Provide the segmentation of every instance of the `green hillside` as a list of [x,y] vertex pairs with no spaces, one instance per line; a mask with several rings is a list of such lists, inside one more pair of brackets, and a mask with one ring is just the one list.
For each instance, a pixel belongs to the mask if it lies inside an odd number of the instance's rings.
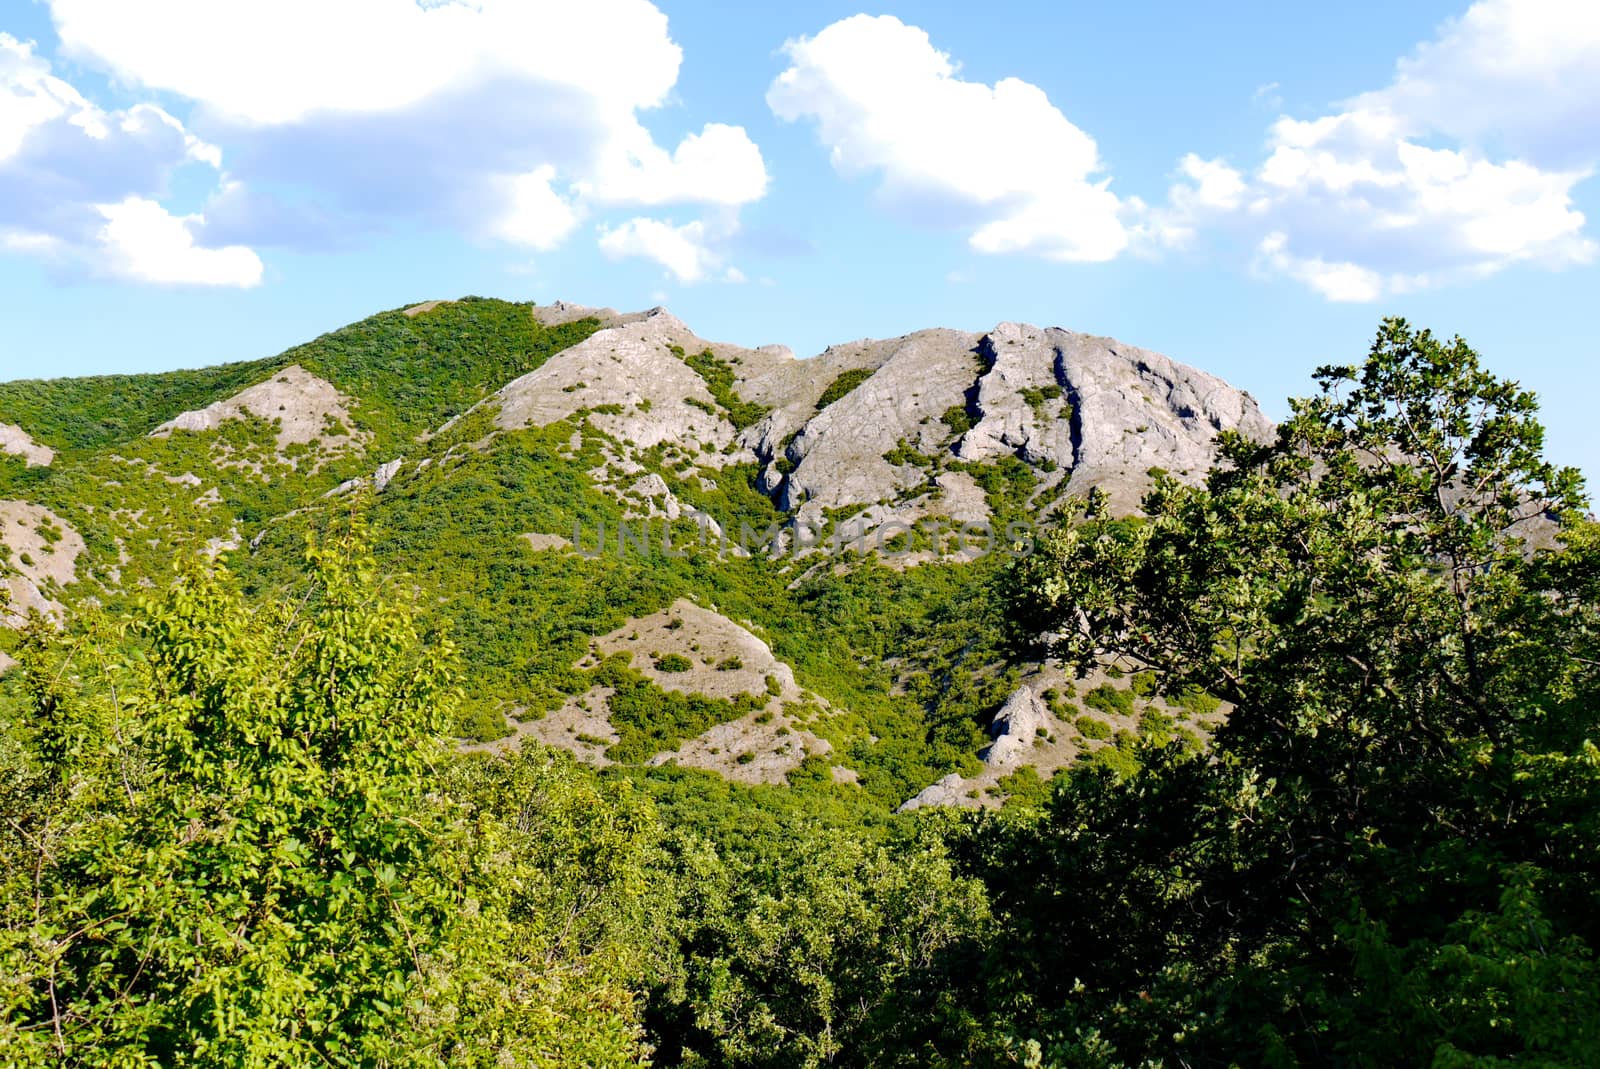
[[[1600,537],[1576,473],[1547,462],[1533,396],[1484,369],[1471,349],[1387,320],[1365,362],[1326,369],[1274,438],[1225,429],[1208,476],[1153,474],[1137,515],[1066,479],[1040,439],[1080,444],[1089,429],[1065,388],[1023,387],[1010,418],[1037,436],[997,456],[978,401],[949,427],[938,398],[885,455],[829,453],[805,438],[849,418],[854,442],[899,411],[864,349],[850,370],[671,340],[682,326],[648,314],[544,325],[529,305],[471,299],[383,313],[269,359],[194,373],[0,384],[0,418],[58,452],[49,465],[0,460],[0,1060],[9,1065],[669,1066],[728,1067],[1600,1065]],[[903,527],[876,552],[845,536],[848,523],[981,514],[1000,524],[1041,521],[1005,552],[953,552],[950,526]],[[740,530],[781,531],[809,508],[827,551],[738,552]],[[997,364],[947,335],[945,390],[966,393]],[[836,506],[819,455],[883,498]],[[1135,389],[1113,444],[1163,412]],[[805,467],[809,481],[785,513],[784,479]]]

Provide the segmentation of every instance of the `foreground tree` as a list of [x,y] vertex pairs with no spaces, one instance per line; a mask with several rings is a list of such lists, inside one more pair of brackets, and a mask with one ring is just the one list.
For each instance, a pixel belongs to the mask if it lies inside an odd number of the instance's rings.
[[1035,1039],[1026,1061],[1165,1058],[1177,1064],[1493,1064],[1498,1057],[1561,1065],[1600,1062],[1600,979],[1591,950],[1600,943],[1600,753],[1597,749],[1596,539],[1575,473],[1546,463],[1533,395],[1482,370],[1472,349],[1390,320],[1363,365],[1320,370],[1320,395],[1300,402],[1270,445],[1224,435],[1221,466],[1201,489],[1162,480],[1145,501],[1145,523],[1092,522],[1054,536],[1017,570],[1018,619],[1078,665],[1108,654],[1157,672],[1167,692],[1202,686],[1232,705],[1208,758],[1153,752],[1125,783],[1099,772],[1078,775],[1057,794],[1042,822],[982,841],[997,912],[1014,926],[1009,970],[1033,976],[998,1012]]
[[[453,706],[449,642],[418,635],[405,602],[382,593],[360,544],[344,541],[309,553],[314,582],[300,599],[259,610],[247,607],[222,569],[195,564],[118,632],[101,623],[66,641],[40,632],[24,660],[35,731],[25,754],[7,754],[18,788],[7,793],[0,925],[0,1043],[7,1064],[122,1066],[637,1064],[641,1059],[639,1011],[628,985],[639,960],[617,947],[634,929],[595,928],[556,906],[589,896],[608,905],[634,897],[637,854],[649,840],[650,812],[586,790],[571,765],[527,761],[457,776],[457,798],[445,795],[443,733]],[[613,860],[604,870],[577,872],[572,853]]]

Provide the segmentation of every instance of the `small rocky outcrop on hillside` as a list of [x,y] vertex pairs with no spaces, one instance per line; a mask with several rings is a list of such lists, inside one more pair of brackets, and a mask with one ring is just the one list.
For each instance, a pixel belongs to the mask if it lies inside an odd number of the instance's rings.
[[77,559],[84,553],[85,544],[80,534],[52,511],[40,505],[18,500],[0,500],[0,588],[7,590],[9,604],[0,608],[0,626],[17,627],[25,622],[30,611],[37,611],[49,617],[59,617],[62,608],[57,596],[62,587],[77,581]]
[[51,465],[55,455],[54,450],[36,441],[22,428],[13,424],[0,422],[0,452],[22,457],[27,467],[46,466]]
[[299,468],[298,458],[288,456],[290,446],[314,446],[311,471],[333,456],[362,451],[370,439],[371,435],[356,428],[350,416],[355,402],[332,384],[295,363],[276,371],[271,377],[232,396],[200,409],[184,412],[151,431],[151,437],[165,437],[176,431],[215,432],[224,422],[254,417],[273,425],[278,459]]

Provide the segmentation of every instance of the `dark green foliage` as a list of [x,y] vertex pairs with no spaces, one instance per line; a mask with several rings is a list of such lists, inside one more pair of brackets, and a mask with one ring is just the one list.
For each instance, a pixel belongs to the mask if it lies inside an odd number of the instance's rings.
[[[684,741],[717,724],[738,718],[765,705],[765,696],[742,695],[732,701],[660,688],[631,668],[620,657],[609,659],[593,675],[593,684],[615,688],[610,700],[611,724],[620,739],[606,751],[611,760],[626,764],[641,764],[658,752],[674,750]],[[667,671],[686,671],[693,664],[677,655],[668,654],[683,662],[683,668],[663,669]]]
[[952,435],[960,436],[970,430],[974,424],[965,404],[949,407],[940,417]]
[[[67,379],[0,381],[0,421],[20,425],[40,443],[62,450],[86,450],[136,439],[183,411],[199,408],[253,385],[291,361],[279,357],[195,370],[143,375],[97,376]],[[37,478],[48,478],[48,470],[35,469]]]
[[[1388,321],[1364,365],[1320,371],[1321,395],[1298,402],[1272,445],[1225,438],[1223,466],[1198,490],[1163,479],[1144,502],[1148,523],[1059,531],[1021,565],[1019,614],[1060,628],[1060,650],[1085,668],[1106,652],[1150,668],[1190,714],[1233,706],[1205,758],[1192,756],[1181,734],[1163,749],[1120,736],[1056,791],[1037,826],[998,829],[1013,845],[974,851],[1003,927],[995,974],[1029,979],[994,1002],[1001,1033],[1034,1040],[1041,1064],[1587,1065],[1600,1060],[1600,1023],[1582,1007],[1600,1004],[1596,831],[1600,831],[1600,676],[1595,675],[1600,534],[1585,520],[1577,475],[1544,463],[1532,395],[1481,370],[1470,348]],[[1169,725],[1146,714],[1141,725],[1153,742]]]
[[842,373],[832,381],[819,398],[815,406],[816,410],[822,410],[852,391],[874,373],[872,369],[861,368],[848,370]]
[[[621,505],[591,484],[608,442],[580,416],[546,428],[496,434],[489,404],[425,443],[414,438],[593,327],[547,332],[519,305],[468,300],[413,317],[388,312],[287,354],[354,395],[372,451],[332,458],[306,447],[293,474],[272,459],[272,427],[258,420],[147,441],[134,403],[56,412],[76,387],[26,383],[8,394],[54,414],[8,414],[66,452],[48,472],[0,460],[0,490],[48,505],[85,536],[94,568],[120,559],[120,586],[84,573],[68,632],[0,633],[23,666],[0,680],[0,1042],[7,1065],[237,1064],[859,1066],[1600,1065],[1600,889],[1600,527],[1585,520],[1577,477],[1544,464],[1530,395],[1481,371],[1470,349],[1388,322],[1364,366],[1328,369],[1269,445],[1224,438],[1222,467],[1199,489],[1160,477],[1139,521],[1089,520],[1040,537],[1034,556],[892,570],[872,557],[817,569],[705,552],[615,551]],[[777,718],[779,676],[731,702],[663,689],[620,656],[594,661],[592,641],[684,597],[750,626],[797,675],[781,716],[831,742],[772,787],[647,761],[720,723]],[[1024,670],[1013,642],[1044,633],[1071,670],[1123,665],[1084,697],[1054,688],[1041,696],[1087,751],[1050,783],[1023,766],[987,790],[1002,810],[894,814],[897,805],[947,772],[977,773],[987,722]],[[593,772],[522,737],[518,757],[466,756],[433,741],[444,728],[486,738],[570,700],[592,713],[610,692],[611,768]],[[782,521],[748,465],[715,470],[670,443],[636,454],[679,498],[730,526]],[[1000,516],[1048,506],[1020,459],[973,466],[899,447],[895,461],[970,473]],[[129,386],[154,421],[260,380],[266,362]],[[238,582],[188,563],[167,596],[128,596],[233,527],[255,547],[233,555]],[[410,464],[382,494],[319,495],[404,450]],[[691,359],[724,412],[737,410],[734,369],[706,354]],[[302,554],[354,520],[370,524],[375,561],[341,549]],[[691,644],[657,669],[741,669]],[[522,533],[577,535],[575,549],[532,549]],[[723,759],[763,769],[762,752],[739,743]],[[183,471],[204,472],[214,497],[197,502]],[[264,466],[218,470],[229,456]]]
[[1197,686],[1191,685],[1183,689],[1172,699],[1173,703],[1195,717],[1204,717],[1215,713],[1220,706],[1220,700]]
[[946,470],[963,471],[971,475],[986,495],[995,522],[999,524],[1015,520],[1029,520],[1033,518],[1028,508],[1028,502],[1037,484],[1037,478],[1032,467],[1015,456],[1007,456],[993,462],[978,464],[955,461],[946,461]]
[[396,310],[371,317],[270,358],[194,371],[0,383],[0,421],[17,423],[42,443],[75,452],[135,440],[182,411],[199,408],[260,382],[287,365],[297,363],[360,400],[355,421],[378,436],[375,445],[386,459],[408,446],[417,433],[432,430],[510,380],[536,368],[553,353],[581,341],[599,326],[591,319],[546,329],[532,317],[529,305],[467,297],[411,318]]
[[769,409],[756,403],[743,401],[737,394],[735,383],[736,379],[731,367],[719,359],[709,350],[690,356],[683,356],[682,351],[677,349],[677,354],[706,381],[707,388],[736,430],[741,430],[757,422],[766,415]]
[[[1044,408],[1047,401],[1059,399],[1062,395],[1062,388],[1054,383],[1041,388],[1023,388],[1020,392],[1025,402],[1029,404],[1037,419],[1043,420],[1045,416]],[[1061,418],[1070,418],[1071,406],[1065,405],[1061,414]]]

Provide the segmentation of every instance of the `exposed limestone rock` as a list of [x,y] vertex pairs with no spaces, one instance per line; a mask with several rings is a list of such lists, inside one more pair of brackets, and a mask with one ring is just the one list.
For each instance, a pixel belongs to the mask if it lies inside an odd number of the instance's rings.
[[399,472],[405,463],[405,457],[400,457],[379,466],[370,477],[355,477],[344,481],[322,495],[325,498],[341,496],[355,491],[360,488],[370,485],[375,493],[381,493]]
[[[780,507],[797,510],[802,517],[820,516],[824,509],[889,500],[923,481],[921,471],[891,464],[884,456],[905,440],[920,452],[931,453],[948,433],[939,416],[953,404],[959,403],[978,373],[975,336],[955,331],[931,329],[886,343],[863,343],[856,358],[877,366],[870,378],[820,412],[813,412],[783,453],[794,468],[776,492]],[[837,375],[830,375],[816,383],[818,398]]]
[[990,734],[994,740],[983,756],[984,763],[997,767],[1013,767],[1030,755],[1035,739],[1049,730],[1048,726],[1052,719],[1049,709],[1025,682],[1013,692],[995,715],[990,727]]
[[714,771],[735,782],[780,784],[786,782],[787,775],[812,753],[823,754],[831,752],[831,744],[802,729],[796,729],[788,717],[769,708],[713,727],[695,738],[686,741],[674,752],[657,754],[650,763],[654,765],[671,763]]
[[276,445],[280,454],[291,445],[316,443],[324,457],[360,450],[371,436],[356,429],[351,420],[352,400],[327,381],[296,364],[283,368],[267,380],[202,409],[185,412],[153,430],[150,437],[163,437],[177,430],[200,432],[216,430],[225,421],[253,416],[276,425]]
[[449,300],[431,300],[408,307],[402,311],[405,316],[413,318],[419,315],[430,311],[442,305],[456,303]]
[[0,452],[21,456],[29,467],[51,465],[55,455],[54,450],[37,442],[21,427],[0,421]]
[[4,651],[0,649],[0,676],[2,676],[17,664],[16,660]]
[[572,543],[568,538],[557,535],[537,533],[525,533],[522,537],[527,541],[532,549],[536,552],[552,550],[566,550],[572,548]]
[[[680,598],[668,610],[633,620],[593,643],[600,658],[620,652],[629,656],[632,666],[661,688],[728,700],[742,694],[766,694],[768,675],[777,678],[781,697],[799,701],[801,695],[791,668],[773,655],[768,645],[750,631],[722,615]],[[657,658],[675,653],[688,659],[693,666],[685,672],[663,672],[655,666]],[[737,660],[737,667],[716,667]]]
[[[1011,323],[999,325],[983,342],[992,368],[979,380],[975,406],[979,419],[956,448],[964,459],[979,460],[1014,454],[1036,464],[1049,459],[1070,472],[1070,489],[1083,493],[1096,486],[1108,493],[1114,511],[1132,512],[1150,482],[1146,471],[1158,467],[1190,482],[1203,478],[1214,457],[1213,437],[1223,428],[1235,429],[1257,439],[1270,436],[1273,426],[1250,397],[1219,379],[1158,354],[1108,339],[1053,328],[1046,330]],[[1044,391],[1054,386],[1062,396],[1030,405],[1022,390]]]
[[592,307],[559,300],[551,304],[533,307],[532,314],[535,319],[546,326],[557,326],[588,318],[597,319],[604,328],[642,320],[648,313],[621,313],[611,307]]
[[[713,727],[671,751],[654,754],[651,764],[673,763],[715,771],[736,782],[781,783],[808,755],[831,753],[831,745],[798,723],[789,711],[791,707],[827,708],[797,685],[791,668],[773,656],[768,645],[742,625],[682,598],[665,611],[631,621],[593,643],[593,653],[578,664],[586,668],[615,653],[627,654],[633,667],[665,689],[723,699],[752,694],[769,698],[761,708]],[[567,749],[592,764],[606,765],[605,746],[619,739],[609,723],[609,688],[594,688],[538,719],[511,722],[516,734],[506,739],[465,748],[498,751],[515,748],[524,736]],[[656,666],[659,658],[674,654],[686,658],[693,666],[685,672],[663,672]],[[840,768],[841,782],[851,781],[850,770]]]
[[5,548],[0,554],[0,581],[10,593],[10,606],[0,612],[0,625],[17,626],[24,622],[30,609],[54,618],[60,618],[62,606],[52,595],[59,588],[77,580],[76,561],[86,548],[82,537],[49,509],[24,501],[0,500],[0,544]]
[[[987,465],[1014,456],[1033,466],[1040,494],[1082,496],[1098,486],[1118,513],[1135,512],[1154,467],[1197,482],[1212,463],[1214,435],[1225,427],[1266,438],[1273,428],[1246,393],[1164,356],[1091,335],[1004,322],[985,335],[937,328],[887,340],[864,340],[834,346],[814,358],[799,361],[782,345],[751,350],[705,343],[661,308],[631,315],[557,302],[532,313],[551,325],[593,315],[607,326],[499,393],[501,427],[541,425],[590,408],[590,422],[620,442],[594,476],[626,502],[640,472],[627,456],[629,449],[673,442],[700,464],[716,466],[753,457],[762,465],[757,485],[809,532],[822,530],[829,510],[854,509],[850,519],[857,531],[894,530],[936,517],[960,525],[990,520],[989,502],[969,476],[944,467],[954,461]],[[696,375],[669,356],[673,344],[692,354],[708,347],[734,371],[739,397],[769,407],[769,415],[731,440],[731,426],[701,410],[711,399]],[[842,374],[870,375],[820,410],[821,398]]]
[[381,493],[398,473],[405,461],[405,457],[400,457],[379,466],[375,471],[373,477],[373,484],[375,491]]
[[[568,698],[561,707],[537,719],[516,721],[514,740],[529,735],[545,745],[566,749],[588,764],[603,767],[612,763],[605,755],[605,748],[620,738],[610,725],[608,702],[613,693],[611,688],[595,687],[581,695]],[[503,749],[515,744],[508,740],[501,740],[496,748]]]
[[587,410],[592,426],[635,448],[648,448],[668,441],[704,457],[702,462],[716,466],[726,462],[723,449],[733,441],[733,426],[715,412],[715,402],[701,377],[670,349],[674,345],[691,354],[707,346],[672,315],[659,309],[638,320],[598,331],[581,343],[560,352],[536,370],[509,383],[493,395],[499,406],[495,424],[504,430],[546,425]]
[[965,779],[958,773],[951,773],[923,790],[900,807],[899,812],[907,812],[930,806],[957,806],[964,803],[967,789]]
[[[988,507],[969,497],[952,499],[946,473],[933,475],[926,498],[916,491],[929,480],[928,463],[907,463],[907,455],[985,463],[1015,456],[1036,467],[1043,490],[1065,479],[1069,495],[1101,487],[1119,513],[1135,511],[1154,467],[1196,482],[1211,465],[1215,432],[1230,427],[1257,438],[1269,436],[1273,427],[1248,396],[1216,378],[1156,354],[1092,336],[1005,322],[986,335],[934,329],[887,341],[864,341],[833,347],[812,360],[795,361],[764,353],[739,383],[745,395],[774,408],[767,418],[745,433],[744,441],[765,464],[759,486],[804,522],[819,519],[826,510],[871,504],[860,522],[908,522],[937,514],[963,522],[982,522]],[[852,369],[872,371],[871,377],[820,411],[815,407],[831,382]]]

